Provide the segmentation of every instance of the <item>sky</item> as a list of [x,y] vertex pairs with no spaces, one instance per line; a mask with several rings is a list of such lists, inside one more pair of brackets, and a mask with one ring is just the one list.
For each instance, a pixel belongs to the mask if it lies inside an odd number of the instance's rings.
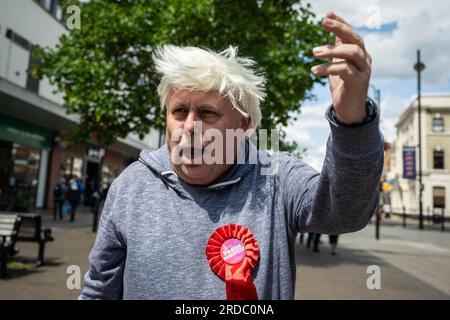
[[[450,18],[450,0],[409,1],[405,0],[341,0],[337,1],[323,0],[311,0],[311,5],[318,18],[324,17],[330,10],[343,17],[364,39],[366,48],[373,59],[369,96],[375,99],[373,86],[381,91],[381,121],[380,126],[386,141],[391,143],[395,138],[395,123],[417,93],[417,74],[413,68],[417,58],[417,49],[421,49],[421,59],[426,67],[422,74],[422,94],[450,94]],[[325,154],[327,140],[330,130],[324,116],[326,108],[332,103],[328,83],[324,86],[316,85],[311,92],[318,98],[303,103],[297,121],[291,121],[286,129],[287,139],[298,143],[300,149],[306,148],[305,160],[317,170],[321,169]]]

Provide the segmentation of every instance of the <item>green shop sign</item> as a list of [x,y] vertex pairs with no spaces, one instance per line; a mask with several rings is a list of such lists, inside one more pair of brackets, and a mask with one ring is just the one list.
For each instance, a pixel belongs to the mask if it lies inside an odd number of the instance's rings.
[[33,124],[29,123],[7,116],[3,114],[0,114],[0,139],[9,141],[41,149],[52,149],[52,135],[51,131],[45,129]]

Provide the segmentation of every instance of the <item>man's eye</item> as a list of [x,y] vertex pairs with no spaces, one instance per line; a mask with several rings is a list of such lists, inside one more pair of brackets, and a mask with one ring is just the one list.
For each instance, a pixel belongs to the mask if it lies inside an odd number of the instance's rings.
[[203,110],[202,109],[201,114],[207,116],[212,116],[216,115],[216,113],[212,111],[208,110]]
[[187,109],[185,108],[177,108],[173,110],[173,114],[174,113],[180,114],[185,113],[187,112]]

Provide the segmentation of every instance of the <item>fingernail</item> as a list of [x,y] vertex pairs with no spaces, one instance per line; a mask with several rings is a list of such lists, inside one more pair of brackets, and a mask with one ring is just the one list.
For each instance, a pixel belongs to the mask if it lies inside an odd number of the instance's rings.
[[333,20],[327,19],[326,18],[325,23],[326,25],[330,27],[332,27],[334,24]]
[[317,73],[319,70],[319,66],[315,66],[311,68],[311,70],[313,73]]
[[313,48],[313,53],[315,54],[319,54],[323,52],[323,48],[321,47],[317,47]]

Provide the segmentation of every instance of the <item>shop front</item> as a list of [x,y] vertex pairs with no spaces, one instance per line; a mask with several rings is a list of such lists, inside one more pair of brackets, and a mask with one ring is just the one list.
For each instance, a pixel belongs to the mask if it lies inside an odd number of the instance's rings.
[[46,191],[47,173],[50,149],[52,149],[52,132],[41,127],[0,113],[0,210],[7,211],[27,211],[44,207],[44,203]]
[[84,191],[82,197],[82,203],[87,206],[92,205],[92,196],[96,190],[101,191],[107,189],[109,185],[132,160],[122,153],[107,149],[88,143],[83,143],[71,145],[56,135],[55,144],[52,153],[49,184],[49,191],[47,197],[47,203],[49,208],[53,207],[53,191],[56,185],[61,179],[67,182],[72,177],[80,178],[83,184]]

